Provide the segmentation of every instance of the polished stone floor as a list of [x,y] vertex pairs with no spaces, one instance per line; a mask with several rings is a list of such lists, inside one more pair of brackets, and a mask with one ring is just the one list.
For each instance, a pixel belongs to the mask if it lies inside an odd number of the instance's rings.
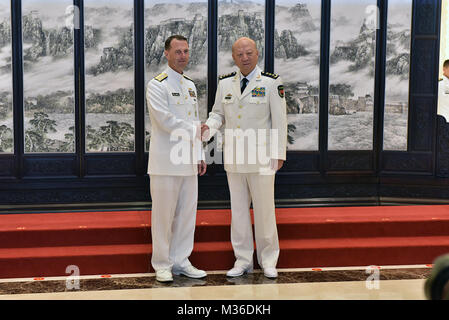
[[279,275],[277,279],[267,279],[259,269],[253,273],[236,278],[227,278],[224,271],[210,271],[205,279],[192,279],[182,276],[174,276],[174,281],[170,283],[160,283],[155,280],[154,274],[112,275],[82,276],[78,279],[61,277],[49,278],[13,279],[0,279],[0,299],[16,300],[27,299],[51,300],[68,299],[82,300],[89,299],[99,299],[103,300],[118,299],[125,300],[132,299],[136,300],[167,299],[195,300],[228,299],[236,300],[240,299],[251,300],[264,299],[273,300],[308,299],[318,300],[325,299],[378,300],[424,300],[424,283],[431,271],[431,266],[427,265],[417,266],[394,266],[330,268],[292,269],[279,269]]

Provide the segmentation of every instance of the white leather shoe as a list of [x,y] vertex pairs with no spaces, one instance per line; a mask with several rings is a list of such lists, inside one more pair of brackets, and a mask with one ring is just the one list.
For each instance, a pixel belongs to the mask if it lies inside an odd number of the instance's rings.
[[173,281],[173,279],[171,271],[168,269],[164,269],[156,271],[156,280],[160,282],[169,282]]
[[227,272],[226,275],[226,276],[231,277],[237,277],[241,276],[246,273],[251,273],[253,272],[253,268],[252,267],[248,267],[244,268],[245,267],[236,266],[238,267],[234,267]]
[[269,268],[265,268],[263,269],[265,277],[273,279],[278,277],[278,273],[276,269],[277,268],[270,267]]
[[207,275],[206,271],[200,270],[191,265],[190,266],[182,268],[175,268],[174,267],[173,272],[175,275],[179,275],[181,274],[191,278],[197,279],[206,277]]

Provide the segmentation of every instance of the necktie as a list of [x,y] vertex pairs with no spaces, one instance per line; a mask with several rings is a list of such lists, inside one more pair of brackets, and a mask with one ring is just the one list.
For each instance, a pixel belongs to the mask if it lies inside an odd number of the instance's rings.
[[241,92],[242,94],[245,89],[249,80],[247,78],[243,78],[242,81],[242,82]]

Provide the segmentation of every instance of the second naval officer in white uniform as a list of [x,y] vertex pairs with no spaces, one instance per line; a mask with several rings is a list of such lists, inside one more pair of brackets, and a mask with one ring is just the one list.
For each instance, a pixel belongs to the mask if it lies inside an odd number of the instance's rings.
[[224,154],[224,167],[226,171],[230,193],[232,218],[231,223],[231,240],[236,260],[232,269],[227,272],[227,276],[236,277],[253,270],[254,242],[249,208],[252,201],[254,212],[254,223],[257,260],[267,278],[277,278],[276,266],[279,254],[279,245],[275,214],[274,191],[275,172],[281,168],[286,157],[287,129],[286,103],[284,89],[281,78],[277,75],[261,71],[257,65],[258,53],[255,42],[251,39],[243,37],[235,42],[232,49],[232,56],[239,71],[220,77],[214,105],[207,121],[202,127],[202,136],[205,141],[215,134],[221,126],[225,125]]
[[438,99],[438,114],[443,116],[445,117],[447,122],[449,122],[449,59],[444,61],[443,66],[443,75],[439,82]]
[[156,273],[156,279],[161,282],[173,281],[172,273],[179,274],[194,278],[201,278],[207,275],[205,271],[196,269],[188,259],[193,249],[197,207],[198,186],[197,175],[203,175],[206,171],[206,165],[202,157],[197,91],[194,82],[182,73],[189,60],[189,46],[186,38],[179,35],[173,35],[166,40],[164,54],[168,62],[166,70],[151,80],[147,86],[146,96],[152,128],[149,155],[148,172],[150,176],[150,189],[152,201],[151,227],[152,235],[152,254],[151,263]]

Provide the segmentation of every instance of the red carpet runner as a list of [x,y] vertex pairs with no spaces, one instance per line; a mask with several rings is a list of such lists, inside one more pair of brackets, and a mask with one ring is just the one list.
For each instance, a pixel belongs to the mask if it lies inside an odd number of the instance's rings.
[[[278,268],[384,265],[419,264],[430,264],[438,256],[449,252],[449,206],[436,205],[432,206],[289,208],[276,209],[281,250]],[[122,211],[117,212],[88,212],[29,214],[10,214],[0,215],[0,278],[25,277],[68,276],[70,272],[66,273],[67,266],[76,265],[82,275],[154,272],[150,267],[151,243],[150,211]],[[194,251],[190,259],[195,266],[208,270],[225,270],[233,266],[234,259],[230,239],[230,210],[204,210],[198,212]]]

